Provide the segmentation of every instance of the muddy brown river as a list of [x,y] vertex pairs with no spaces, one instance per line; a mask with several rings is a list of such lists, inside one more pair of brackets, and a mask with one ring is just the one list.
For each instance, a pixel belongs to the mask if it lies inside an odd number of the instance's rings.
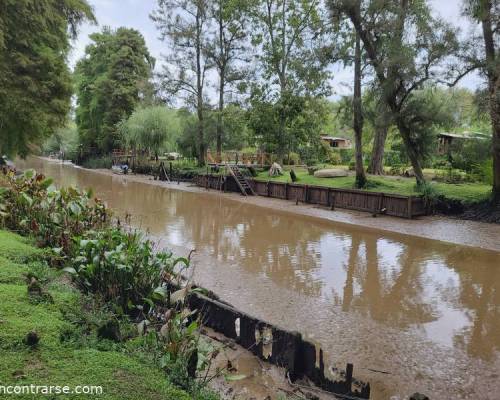
[[[171,184],[154,185],[132,181],[123,176],[113,176],[37,159],[30,159],[19,167],[32,167],[54,178],[58,185],[73,185],[83,188],[91,187],[118,215],[131,214],[133,225],[147,231],[163,245],[182,255],[195,248],[194,276],[197,283],[212,290],[222,298],[244,311],[288,329],[297,330],[322,346],[331,365],[344,366],[346,362],[354,362],[356,377],[371,382],[373,399],[403,399],[417,390],[435,399],[500,399],[500,252],[450,244],[433,240],[354,227],[274,209],[269,209],[197,190],[184,191]],[[292,202],[283,202],[284,209],[294,206]]]

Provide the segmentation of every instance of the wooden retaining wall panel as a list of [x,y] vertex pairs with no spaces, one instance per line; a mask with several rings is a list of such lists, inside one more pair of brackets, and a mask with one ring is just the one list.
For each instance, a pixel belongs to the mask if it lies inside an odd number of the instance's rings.
[[[355,396],[362,399],[370,399],[370,385],[359,381],[352,378],[352,364],[348,364],[345,371],[340,371],[341,379],[333,380],[325,375],[325,367],[323,359],[323,350],[319,348],[319,356],[315,345],[303,339],[300,333],[287,331],[239,311],[228,305],[198,293],[191,293],[188,298],[189,308],[198,311],[201,316],[202,324],[218,331],[233,339],[243,347],[247,349],[260,358],[264,360],[284,368],[290,373],[290,377],[293,381],[300,378],[307,377],[319,387],[325,390],[349,396]],[[264,331],[271,332],[271,354],[268,358],[264,352],[264,343],[256,338],[258,332],[262,338]],[[239,322],[239,335],[235,328],[237,319]]]
[[[407,196],[351,189],[330,188],[321,186],[312,186],[297,184],[256,180],[252,179],[248,181],[256,194],[268,197],[292,200],[331,207],[333,201],[335,208],[343,208],[367,212],[376,214],[381,213],[398,217],[409,218],[426,214],[425,204],[420,196]],[[207,179],[209,188],[218,190],[220,184],[218,176],[203,176],[195,177],[195,181],[199,186],[207,187]],[[232,177],[228,177],[225,187],[226,191],[240,192]]]

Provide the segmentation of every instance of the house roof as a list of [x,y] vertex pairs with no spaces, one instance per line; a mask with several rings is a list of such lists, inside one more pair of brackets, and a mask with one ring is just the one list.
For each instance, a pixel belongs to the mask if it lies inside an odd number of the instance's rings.
[[460,133],[444,132],[440,133],[439,136],[442,137],[456,138],[463,139],[486,139],[487,135],[483,133],[479,132],[467,131],[465,131]]
[[325,135],[321,135],[321,139],[337,141],[348,141],[351,140],[347,138],[337,137],[329,136]]

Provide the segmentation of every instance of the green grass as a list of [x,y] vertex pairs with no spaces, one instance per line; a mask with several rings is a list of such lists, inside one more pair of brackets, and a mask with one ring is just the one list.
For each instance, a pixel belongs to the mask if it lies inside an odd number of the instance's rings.
[[[16,235],[0,230],[0,311],[0,385],[57,385],[74,387],[78,385],[95,385],[103,387],[104,394],[96,398],[117,400],[126,399],[191,399],[190,395],[171,384],[160,369],[140,358],[119,350],[101,351],[95,348],[73,345],[67,342],[61,342],[61,334],[71,323],[63,318],[61,309],[70,304],[79,305],[82,300],[81,295],[62,279],[60,273],[54,270],[46,271],[44,278],[54,280],[46,285],[54,301],[37,304],[30,300],[23,274],[35,270],[40,274],[42,267],[49,269],[48,265],[37,259],[42,251],[30,245],[27,240]],[[37,347],[31,348],[24,343],[24,338],[27,333],[34,330],[39,334],[40,341]],[[88,399],[90,395],[59,395],[56,399]],[[40,398],[35,395],[14,395],[12,398],[27,399]],[[6,395],[0,393],[0,399]]]
[[[480,183],[474,183],[452,184],[437,182],[430,182],[438,195],[442,195],[448,199],[459,200],[467,203],[478,202],[486,199],[491,192],[491,186]],[[370,191],[391,193],[405,195],[420,195],[416,190],[414,178],[408,178],[392,176],[368,176],[369,185],[366,190]],[[298,179],[297,184],[325,186],[336,188],[352,189],[354,187],[355,177],[353,176],[332,178],[318,178],[308,174],[307,170],[301,169],[294,169]],[[269,177],[267,171],[259,173],[256,179],[265,181],[269,180],[274,181],[291,183],[289,171],[285,171],[283,175],[278,177]]]

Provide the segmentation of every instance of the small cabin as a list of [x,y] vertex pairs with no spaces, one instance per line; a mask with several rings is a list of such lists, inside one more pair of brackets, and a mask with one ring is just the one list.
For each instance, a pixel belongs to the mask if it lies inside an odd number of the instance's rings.
[[442,155],[449,154],[451,150],[451,146],[453,142],[461,140],[482,140],[487,138],[484,134],[477,132],[472,132],[466,131],[461,133],[457,133],[443,132],[438,135],[438,153]]
[[328,145],[332,148],[344,149],[348,149],[352,148],[352,144],[350,139],[340,137],[336,137],[324,135],[321,135],[321,140],[324,142],[328,143]]

